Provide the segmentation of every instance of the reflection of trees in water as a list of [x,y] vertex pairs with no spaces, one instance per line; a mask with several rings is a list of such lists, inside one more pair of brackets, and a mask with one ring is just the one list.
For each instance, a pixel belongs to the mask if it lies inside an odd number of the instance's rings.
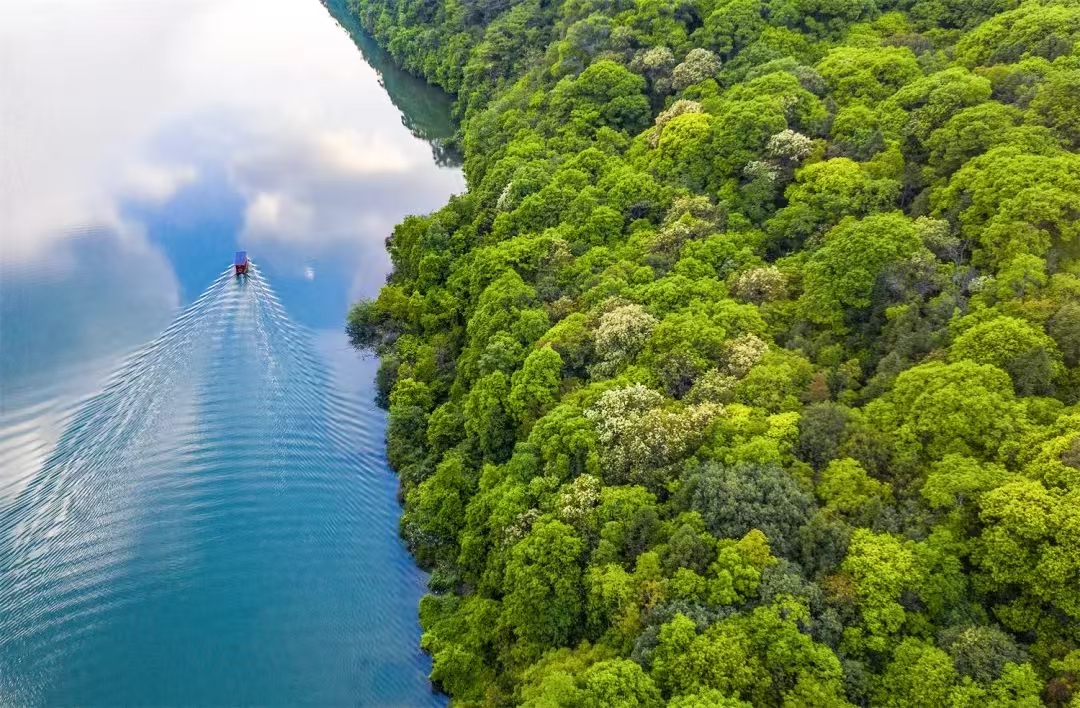
[[331,15],[348,33],[360,51],[366,62],[376,70],[380,77],[380,82],[394,104],[402,113],[402,121],[412,134],[426,141],[431,145],[435,162],[441,166],[459,166],[463,159],[453,139],[456,129],[451,113],[453,98],[443,91],[420,78],[408,73],[396,66],[390,56],[364,31],[356,17],[348,10],[345,0],[321,0]]

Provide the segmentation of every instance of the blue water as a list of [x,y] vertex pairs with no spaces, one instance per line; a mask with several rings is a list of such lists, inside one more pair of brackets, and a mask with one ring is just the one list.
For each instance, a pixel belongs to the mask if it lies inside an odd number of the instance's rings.
[[[430,663],[419,651],[416,605],[426,583],[397,538],[396,483],[382,452],[385,418],[372,402],[375,361],[357,358],[341,333],[347,303],[377,291],[389,267],[383,240],[404,214],[433,210],[464,185],[444,141],[451,131],[446,97],[391,68],[334,3],[327,8],[313,0],[110,0],[89,4],[44,0],[0,8],[0,151],[6,158],[0,181],[0,570],[0,705],[442,705],[425,680]],[[254,273],[238,280],[226,269],[237,248],[251,253]]]

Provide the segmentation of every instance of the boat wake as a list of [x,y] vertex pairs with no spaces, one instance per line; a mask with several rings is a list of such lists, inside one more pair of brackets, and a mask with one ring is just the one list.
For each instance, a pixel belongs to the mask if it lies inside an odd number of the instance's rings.
[[[360,403],[334,392],[327,369],[311,347],[311,334],[291,323],[269,285],[254,266],[246,278],[223,274],[158,337],[128,358],[99,392],[75,408],[42,468],[0,518],[0,694],[4,704],[213,704],[217,695],[248,695],[251,703],[339,702],[359,685],[379,685],[383,695],[410,695],[418,675],[415,652],[387,652],[384,648],[414,634],[389,618],[415,615],[388,609],[388,603],[415,602],[418,581],[401,554],[369,540],[373,524],[392,534],[394,508],[385,502],[391,488],[381,460],[360,457],[351,441],[380,429],[382,421]],[[290,661],[302,655],[307,666],[313,654],[325,657],[323,676],[289,677]],[[124,681],[128,671],[160,676],[161,681]],[[385,665],[379,656],[409,656],[410,665]],[[280,674],[279,686],[265,679]]]

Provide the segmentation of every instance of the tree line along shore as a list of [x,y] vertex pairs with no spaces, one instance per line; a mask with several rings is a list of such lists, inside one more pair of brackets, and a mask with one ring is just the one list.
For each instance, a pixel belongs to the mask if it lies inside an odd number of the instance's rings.
[[809,706],[1080,706],[1080,65],[1080,1],[1053,0],[350,0],[350,8],[398,64],[454,94],[468,190],[431,215],[408,217],[387,241],[394,268],[378,298],[354,305],[346,323],[353,346],[379,354],[379,402],[389,409],[388,456],[402,483],[401,534],[431,579],[419,613],[434,682],[460,706],[604,707]]

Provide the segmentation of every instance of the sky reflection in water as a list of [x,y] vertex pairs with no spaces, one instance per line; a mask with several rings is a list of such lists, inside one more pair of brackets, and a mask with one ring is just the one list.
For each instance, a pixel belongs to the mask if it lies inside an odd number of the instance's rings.
[[[14,394],[32,372],[116,354],[161,329],[175,308],[203,290],[237,248],[247,248],[277,289],[294,319],[309,327],[339,329],[348,301],[376,292],[389,266],[383,239],[405,214],[434,210],[464,185],[457,168],[433,164],[439,140],[450,135],[445,98],[411,78],[392,73],[387,83],[398,88],[398,102],[423,109],[405,119],[349,36],[314,0],[229,0],[169,2],[42,0],[30,4],[5,0],[0,16],[2,123],[0,153],[6,156],[0,200],[4,237],[0,240],[1,308],[0,393]],[[29,320],[71,327],[60,346],[47,353],[26,325]]]
[[[376,294],[390,265],[383,241],[403,215],[433,211],[465,185],[443,142],[452,132],[447,97],[389,66],[369,41],[346,32],[341,0],[329,0],[331,11],[312,0],[0,0],[0,382],[0,531],[9,532],[4,515],[14,518],[17,500],[53,452],[78,401],[98,390],[127,353],[151,340],[220,275],[236,249],[247,249],[292,321],[305,326],[339,393],[352,399],[350,414],[362,418],[363,439],[346,440],[354,454],[381,466],[381,415],[370,408],[373,362],[359,363],[343,338],[343,316],[350,301]],[[395,568],[386,577],[404,578],[409,562],[394,533],[393,478],[383,466],[364,472],[378,519],[369,531],[367,563],[383,557]],[[414,624],[419,573],[414,573],[397,600],[397,623]],[[416,637],[401,637],[408,651],[415,651]],[[0,674],[0,703],[4,703],[6,677]],[[336,600],[348,604],[351,590],[343,589]]]

